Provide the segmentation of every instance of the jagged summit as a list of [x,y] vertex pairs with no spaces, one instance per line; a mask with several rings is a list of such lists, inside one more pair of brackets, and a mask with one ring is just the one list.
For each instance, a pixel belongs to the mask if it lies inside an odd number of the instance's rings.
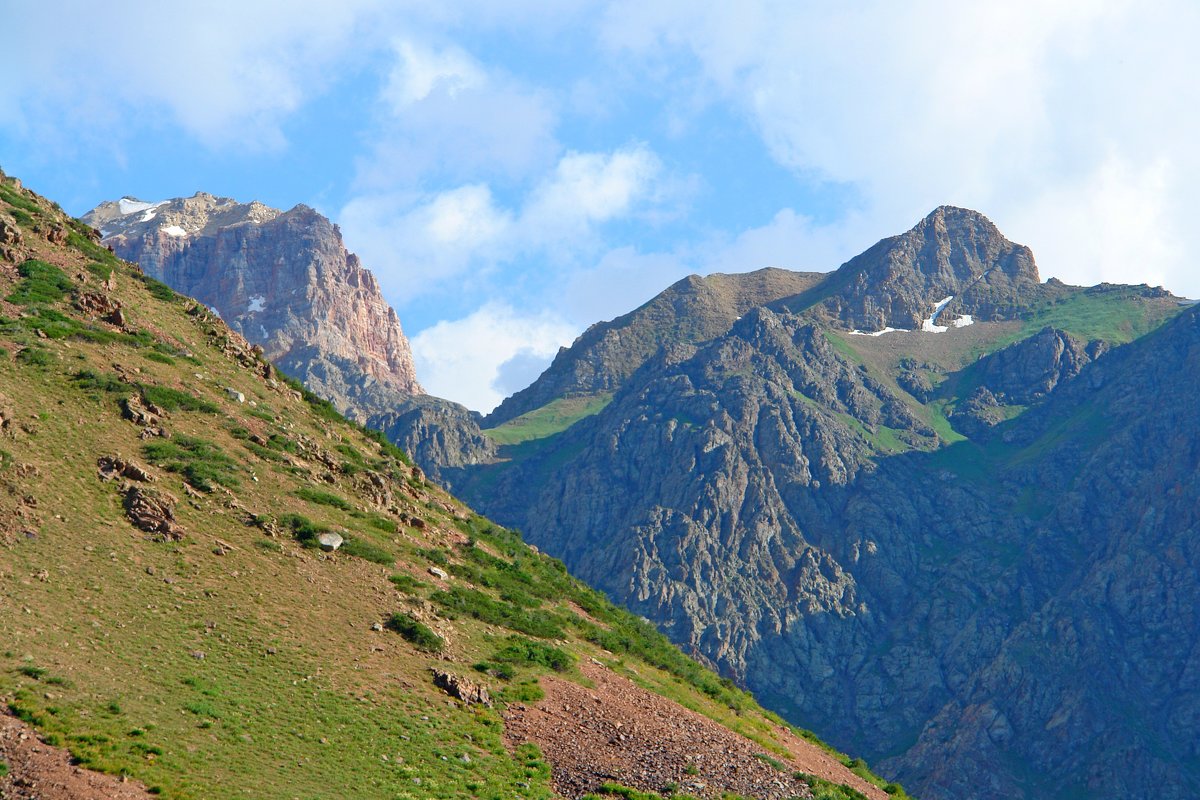
[[1009,241],[987,217],[973,210],[941,205],[905,233],[884,239],[840,267],[824,283],[787,304],[796,311],[814,305],[853,330],[876,332],[887,330],[941,330],[955,324],[1012,319],[1041,295],[1041,281],[1031,249]]
[[131,197],[105,202],[83,217],[121,257],[137,262],[147,274],[206,303],[285,371],[301,379],[344,412],[362,420],[405,397],[424,393],[416,378],[410,347],[395,312],[384,299],[376,279],[344,245],[338,227],[310,206],[298,205],[285,212],[256,201],[247,203],[199,191],[192,196],[148,203]]
[[218,196],[198,190],[192,197],[147,202],[128,195],[116,201],[105,201],[84,216],[82,220],[100,230],[103,237],[158,235],[175,238],[210,234],[220,228],[242,223],[259,224],[275,219],[283,212],[256,201],[241,203],[231,198]]

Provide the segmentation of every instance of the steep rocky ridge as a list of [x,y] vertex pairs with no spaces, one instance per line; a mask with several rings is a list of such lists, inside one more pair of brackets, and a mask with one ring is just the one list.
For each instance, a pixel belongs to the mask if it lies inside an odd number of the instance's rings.
[[[1152,376],[1120,366],[1153,359],[1164,344],[1186,354],[1194,311],[1153,332],[1180,310],[1178,299],[1150,287],[1071,287],[1053,281],[1039,285],[1029,250],[1008,242],[975,212],[940,208],[908,234],[884,241],[813,290],[749,312],[711,342],[663,348],[620,385],[605,408],[555,434],[525,442],[507,460],[451,471],[458,490],[570,566],[794,718],[816,719],[842,743],[881,758],[923,796],[980,798],[1166,795],[1191,797],[1199,780],[1188,747],[1171,742],[1198,707],[1190,689],[1177,690],[1157,676],[1189,674],[1198,636],[1188,626],[1200,589],[1182,578],[1160,603],[1181,611],[1178,624],[1123,598],[1120,625],[1080,620],[1109,620],[1116,564],[1159,571],[1148,585],[1164,590],[1162,558],[1130,532],[1158,503],[1148,481],[1182,477],[1200,436],[1185,403],[1197,375],[1185,357],[1163,359]],[[1179,538],[1193,529],[1197,496],[1189,479],[1172,487],[1185,507],[1170,523],[1174,572],[1197,564]],[[953,294],[973,324],[943,331],[854,335],[928,320],[939,301]],[[1144,643],[1157,636],[1178,637],[1167,664],[1142,681],[1137,664],[1155,653],[1115,641],[1122,635]],[[1171,435],[1180,452],[1161,471],[1151,465],[1156,440]],[[1172,382],[1171,410],[1144,403],[1152,380]],[[1114,673],[1137,699],[1117,705],[1105,701]],[[1116,474],[1137,491],[1080,487]],[[1134,407],[1147,418],[1140,441],[1125,434]],[[986,414],[971,412],[982,389],[993,398]],[[880,283],[875,292],[854,290],[861,274]],[[1121,583],[1123,592],[1153,606],[1152,598]],[[1079,628],[1097,628],[1081,654]],[[1095,527],[1098,516],[1122,523]]]
[[[0,261],[0,642],[0,703],[78,765],[141,781],[155,797],[198,798],[302,796],[548,798],[599,790],[603,778],[656,794],[681,773],[697,783],[696,796],[811,796],[808,782],[792,774],[806,766],[879,800],[896,793],[848,758],[838,757],[760,709],[752,698],[684,657],[649,626],[569,576],[561,564],[525,546],[518,536],[483,519],[425,479],[403,453],[279,375],[256,348],[197,301],[179,295],[98,244],[92,230],[0,174],[0,225],[17,233]],[[594,706],[618,735],[570,752],[559,736],[549,759],[520,730],[505,731],[505,710],[560,715],[542,696],[541,679],[555,692],[588,699],[574,718],[595,721]],[[644,704],[613,703],[631,682],[653,694],[654,711],[704,733],[707,750],[697,768],[686,741],[656,742]],[[0,787],[25,790],[38,774],[15,756]],[[596,772],[629,752],[655,755],[626,772]],[[46,784],[30,792],[53,797]]]
[[283,213],[256,202],[246,204],[200,192],[193,196],[149,204],[129,198],[104,203],[83,217],[121,257],[139,264],[147,274],[217,310],[231,328],[262,347],[270,361],[361,421],[422,391],[415,374],[410,347],[395,313],[383,298],[377,280],[344,245],[338,228],[315,210],[301,205]]
[[728,330],[735,320],[753,308],[800,293],[826,277],[823,273],[796,272],[768,267],[751,273],[695,275],[682,279],[635,310],[610,321],[594,324],[568,348],[562,348],[552,364],[533,384],[511,396],[483,420],[485,428],[495,427],[561,398],[610,392],[619,387],[638,367],[662,348],[676,344],[705,342]]
[[937,324],[944,326],[969,315],[973,320],[992,321],[1014,318],[1053,287],[1041,283],[1031,250],[1011,242],[981,213],[965,209],[942,205],[905,234],[883,240],[845,264],[812,289],[784,302],[784,307],[798,312],[816,304],[824,313],[851,328],[872,332],[887,329],[918,330],[933,316],[941,301],[951,298],[937,315]]

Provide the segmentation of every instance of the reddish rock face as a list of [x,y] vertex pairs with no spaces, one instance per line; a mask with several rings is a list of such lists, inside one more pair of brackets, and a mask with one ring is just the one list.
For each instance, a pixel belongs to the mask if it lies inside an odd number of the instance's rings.
[[152,204],[126,199],[101,204],[82,219],[102,232],[104,242],[127,260],[137,262],[147,274],[213,307],[231,327],[265,350],[266,357],[353,416],[364,418],[370,411],[363,390],[370,385],[373,393],[410,395],[424,393],[416,379],[411,350],[394,310],[385,302],[376,279],[344,245],[338,227],[310,207],[300,205],[284,213],[256,202],[245,204],[199,192],[192,197]]

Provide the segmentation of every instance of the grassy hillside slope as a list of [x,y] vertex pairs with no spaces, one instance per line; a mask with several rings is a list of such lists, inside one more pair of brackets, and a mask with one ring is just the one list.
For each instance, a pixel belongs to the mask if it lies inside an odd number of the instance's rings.
[[[537,706],[545,677],[593,686],[582,667],[603,669],[716,721],[758,749],[782,790],[764,787],[762,796],[861,796],[833,784],[852,784],[871,797],[884,795],[857,761],[819,780],[794,777],[797,747],[824,753],[758,707],[751,697],[686,658],[654,630],[567,575],[560,563],[524,546],[517,534],[492,525],[425,480],[403,453],[282,377],[206,308],[147,278],[97,245],[91,231],[0,174],[0,701],[86,767],[141,779],[156,793],[172,798],[465,797],[552,797],[565,783],[534,744],[505,734],[505,711]],[[434,685],[433,668],[488,689],[494,705],[465,702]],[[674,789],[665,773],[615,775],[607,792]],[[696,794],[721,797],[721,776],[698,775]],[[341,537],[340,550],[321,549],[324,534]]]

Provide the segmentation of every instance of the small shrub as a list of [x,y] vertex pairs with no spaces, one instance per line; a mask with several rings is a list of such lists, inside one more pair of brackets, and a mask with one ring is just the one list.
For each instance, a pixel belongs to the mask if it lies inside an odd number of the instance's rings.
[[453,613],[464,613],[482,621],[541,638],[564,638],[565,634],[559,617],[548,613],[531,611],[497,601],[479,591],[456,586],[449,591],[438,591],[433,593],[429,599]]
[[428,652],[436,652],[442,649],[444,642],[442,638],[427,626],[406,613],[399,612],[392,615],[387,626],[401,635],[404,639],[412,644],[420,650]]
[[869,800],[865,795],[853,788],[842,784],[837,784],[815,776],[797,772],[794,777],[803,782],[810,788],[814,800]]
[[507,644],[494,654],[492,658],[496,661],[522,665],[540,665],[558,672],[566,671],[573,664],[573,658],[568,652],[544,643],[518,636],[510,636],[507,640]]
[[777,759],[763,753],[754,754],[754,758],[755,758],[767,764],[779,772],[786,772],[787,768],[785,764]]
[[151,442],[143,446],[143,451],[147,458],[163,464],[168,471],[180,474],[195,488],[207,492],[213,492],[217,485],[232,487],[240,485],[235,473],[239,468],[237,462],[223,453],[215,443],[196,437],[177,435],[171,441]]
[[353,505],[343,498],[335,494],[309,487],[303,487],[295,491],[296,495],[301,498],[313,503],[333,507],[342,510],[348,511],[353,509]]
[[41,680],[47,674],[45,669],[30,665],[23,665],[16,670],[22,675],[37,680]]
[[23,280],[18,283],[13,293],[8,296],[8,301],[18,305],[51,304],[62,300],[66,294],[74,289],[74,285],[61,269],[45,262],[30,258],[18,267],[18,272]]
[[420,589],[427,587],[428,584],[415,578],[407,573],[398,573],[389,578],[390,581],[399,591],[411,594]]
[[318,535],[329,531],[330,527],[316,523],[301,515],[292,513],[283,515],[278,521],[281,525],[291,530],[295,538],[302,544],[306,546],[316,546],[316,539]]
[[545,693],[535,678],[506,687],[497,694],[503,702],[537,702],[545,697]]
[[49,351],[43,348],[34,346],[30,346],[23,349],[17,353],[16,360],[20,363],[30,366],[43,367],[53,364],[56,360],[53,354]]
[[341,551],[353,556],[385,566],[393,566],[395,562],[395,556],[389,551],[361,538],[355,537],[346,539],[341,547]]
[[157,299],[165,301],[172,301],[180,297],[168,285],[149,276],[144,274],[138,277],[149,291],[151,295]]
[[168,365],[173,365],[176,363],[174,359],[161,353],[154,351],[148,351],[143,354],[146,359],[156,362]]
[[398,524],[393,520],[384,516],[376,514],[371,514],[367,519],[368,524],[372,527],[384,532],[393,534],[398,531]]
[[100,373],[90,369],[84,369],[79,371],[73,376],[73,380],[78,387],[87,391],[120,394],[127,394],[132,390],[132,386],[122,381],[115,375],[107,373]]
[[180,410],[193,411],[215,414],[220,411],[219,407],[214,403],[197,397],[187,392],[168,387],[153,385],[140,385],[140,390],[145,400],[167,411],[176,411]]

